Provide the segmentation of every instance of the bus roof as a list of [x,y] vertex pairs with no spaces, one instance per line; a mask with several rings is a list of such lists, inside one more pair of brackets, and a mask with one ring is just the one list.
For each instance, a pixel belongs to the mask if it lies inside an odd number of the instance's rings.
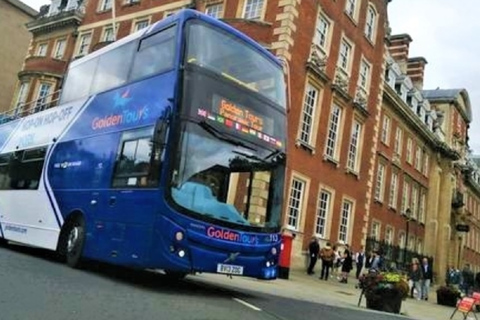
[[207,22],[209,24],[225,30],[233,34],[251,45],[261,53],[265,55],[280,66],[281,64],[278,58],[254,40],[248,36],[229,25],[219,20],[196,10],[188,9],[183,9],[177,13],[159,21],[150,26],[118,40],[109,45],[89,54],[86,56],[71,62],[70,68],[94,58],[103,53],[114,49],[126,43],[137,40],[142,37],[156,32],[163,29],[174,21],[178,21],[182,22],[194,18]]

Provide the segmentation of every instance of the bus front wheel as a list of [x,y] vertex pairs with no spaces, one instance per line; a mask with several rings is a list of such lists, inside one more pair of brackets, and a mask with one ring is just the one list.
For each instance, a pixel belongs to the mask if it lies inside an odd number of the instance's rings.
[[68,226],[66,232],[67,235],[65,239],[65,249],[66,261],[67,265],[73,268],[77,268],[81,267],[82,257],[83,250],[85,242],[85,223],[83,218],[79,217],[70,222]]

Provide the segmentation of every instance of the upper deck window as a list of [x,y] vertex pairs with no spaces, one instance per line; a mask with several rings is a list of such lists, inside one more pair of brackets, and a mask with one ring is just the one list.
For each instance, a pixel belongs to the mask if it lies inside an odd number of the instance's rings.
[[187,63],[191,63],[214,72],[249,89],[262,95],[285,108],[285,88],[283,71],[281,67],[258,50],[253,47],[236,36],[199,22],[191,22],[188,28],[187,53]]

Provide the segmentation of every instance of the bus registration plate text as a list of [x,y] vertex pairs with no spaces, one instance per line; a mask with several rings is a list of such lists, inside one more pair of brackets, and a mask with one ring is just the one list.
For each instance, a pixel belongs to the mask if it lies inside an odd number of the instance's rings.
[[243,275],[243,266],[232,265],[224,264],[219,264],[221,263],[217,264],[217,272],[219,273],[228,274],[239,275]]

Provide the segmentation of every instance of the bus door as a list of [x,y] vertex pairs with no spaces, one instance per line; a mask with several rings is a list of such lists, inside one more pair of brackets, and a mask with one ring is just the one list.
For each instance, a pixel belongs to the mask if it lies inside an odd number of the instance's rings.
[[108,237],[111,247],[110,255],[121,260],[141,260],[146,254],[150,244],[153,230],[155,211],[160,200],[158,184],[159,184],[159,176],[161,152],[160,146],[154,142],[154,126],[138,129],[123,132],[119,142],[118,152],[112,180],[112,188],[101,196],[102,212],[106,219],[104,235]]

